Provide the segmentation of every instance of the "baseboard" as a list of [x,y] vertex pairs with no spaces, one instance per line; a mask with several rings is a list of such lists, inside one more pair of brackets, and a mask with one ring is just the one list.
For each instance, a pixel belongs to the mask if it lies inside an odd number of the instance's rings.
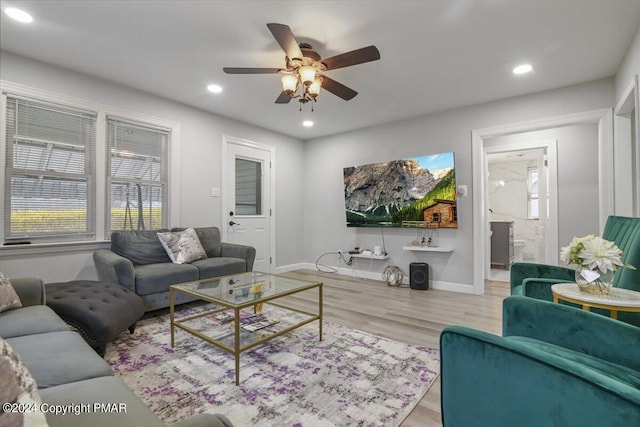
[[432,281],[430,285],[433,289],[444,290],[453,292],[473,294],[475,293],[474,288],[472,284],[463,284],[455,283],[440,281]]
[[[463,284],[441,281],[436,281],[432,280],[429,284],[430,288],[433,289],[449,291],[453,292],[473,294],[474,292],[474,288],[472,284]],[[382,281],[382,277],[381,273],[335,266],[325,266],[324,268],[334,268],[338,274],[359,278]],[[276,267],[274,274],[280,274],[295,270],[304,269],[317,270],[315,263],[297,263],[284,266]],[[405,277],[403,281],[403,285],[409,286],[409,278]],[[325,271],[324,269],[320,271]]]
[[275,268],[273,273],[276,274],[280,274],[285,273],[291,271],[302,269],[315,269],[315,266],[311,263],[295,263],[297,264],[293,264],[282,266],[280,266]]

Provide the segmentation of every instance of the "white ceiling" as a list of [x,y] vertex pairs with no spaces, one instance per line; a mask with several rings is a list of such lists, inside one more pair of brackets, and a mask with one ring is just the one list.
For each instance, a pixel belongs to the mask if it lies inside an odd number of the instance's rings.
[[[295,1],[208,1],[204,0],[120,1],[2,1],[2,7],[11,6],[23,8],[34,16],[33,24],[18,24],[2,14],[0,32],[1,49],[127,85],[212,112],[303,139],[308,139],[440,111],[614,76],[640,25],[640,0],[565,0]],[[373,44],[381,52],[381,60],[326,73],[360,94],[348,102],[322,91],[312,113],[308,106],[299,112],[298,103],[273,104],[281,89],[278,75],[225,75],[222,67],[284,67],[284,54],[265,26],[270,22],[288,24],[300,42],[309,42],[324,58]],[[531,62],[535,72],[525,76],[514,76],[510,69],[523,62]],[[219,96],[206,92],[206,85],[215,82],[225,89]],[[313,119],[317,125],[309,129],[301,126],[303,119]]]

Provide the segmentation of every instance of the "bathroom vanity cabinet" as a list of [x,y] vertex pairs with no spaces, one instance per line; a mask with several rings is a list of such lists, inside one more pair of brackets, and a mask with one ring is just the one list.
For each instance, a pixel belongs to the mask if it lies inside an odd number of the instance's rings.
[[509,269],[514,257],[514,223],[506,221],[493,221],[490,223],[491,229],[491,267]]

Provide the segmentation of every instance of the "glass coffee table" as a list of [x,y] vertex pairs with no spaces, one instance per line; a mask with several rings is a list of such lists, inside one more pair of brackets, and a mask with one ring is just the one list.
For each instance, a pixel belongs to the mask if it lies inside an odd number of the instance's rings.
[[[235,356],[235,383],[239,386],[240,353],[309,323],[318,320],[318,338],[322,339],[323,286],[321,282],[304,281],[283,276],[257,272],[249,272],[240,274],[200,280],[170,286],[171,347],[175,346],[175,331],[176,327],[229,352]],[[185,294],[216,305],[213,309],[176,319],[175,293]],[[303,311],[283,304],[281,299],[294,294],[317,290],[318,307],[316,312]],[[275,318],[270,312],[277,313]]]

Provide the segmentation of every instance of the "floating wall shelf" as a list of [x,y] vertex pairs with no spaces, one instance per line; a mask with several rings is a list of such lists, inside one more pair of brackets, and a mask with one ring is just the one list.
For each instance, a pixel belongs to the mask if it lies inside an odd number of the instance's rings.
[[408,251],[412,251],[433,252],[443,252],[447,253],[449,252],[453,252],[453,248],[447,247],[439,247],[417,246],[405,246],[404,245],[403,250]]
[[390,258],[389,255],[375,255],[355,254],[348,254],[350,257],[355,258],[365,259],[380,260],[385,260]]

